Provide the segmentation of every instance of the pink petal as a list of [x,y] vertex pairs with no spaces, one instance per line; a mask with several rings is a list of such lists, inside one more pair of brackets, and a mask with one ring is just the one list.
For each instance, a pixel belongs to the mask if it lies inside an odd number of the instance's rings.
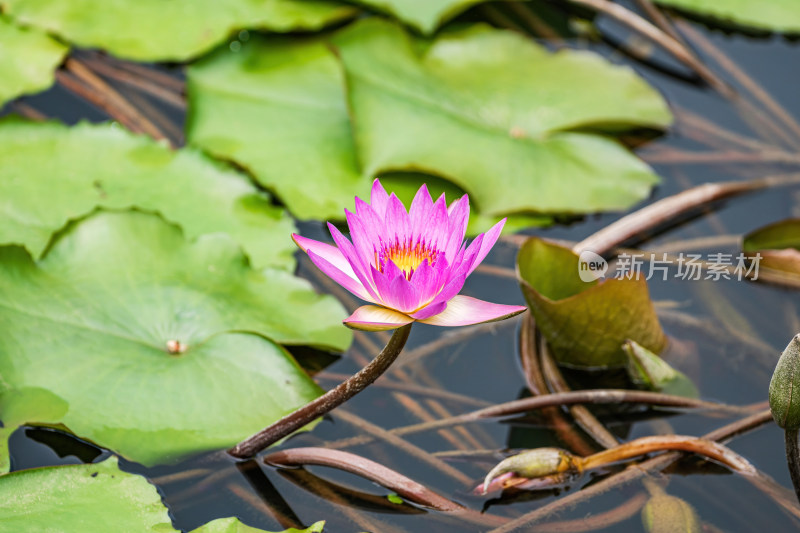
[[389,197],[388,203],[384,217],[384,224],[386,240],[393,243],[395,235],[401,243],[406,239],[411,236],[410,231],[411,230],[409,217],[404,206],[393,192]]
[[419,305],[419,294],[415,292],[410,282],[406,279],[405,275],[396,276],[390,286],[391,295],[393,302],[393,308],[404,313],[413,312]]
[[426,228],[429,222],[428,218],[433,205],[433,201],[425,184],[423,184],[417,192],[412,202],[409,212],[411,227],[411,234],[416,238],[424,234]]
[[469,205],[468,196],[464,195],[462,198],[452,203],[448,209],[449,227],[449,235],[448,240],[444,248],[446,257],[452,263],[455,256],[464,240],[468,223],[470,210]]
[[442,312],[429,318],[419,321],[428,324],[442,326],[461,326],[500,320],[516,315],[525,311],[527,307],[491,303],[463,295],[459,295],[452,298],[447,304],[447,308]]
[[507,218],[504,218],[493,226],[489,231],[484,234],[484,238],[480,246],[480,248],[469,270],[468,275],[473,272],[490,251],[499,237]]
[[380,218],[384,217],[388,203],[389,196],[388,195],[378,179],[375,179],[372,186],[370,204],[375,212]]
[[445,310],[447,306],[447,302],[439,302],[430,304],[422,308],[416,312],[409,315],[416,320],[423,320],[439,314]]
[[370,295],[361,282],[346,273],[323,257],[316,254],[312,249],[307,252],[312,262],[324,273],[343,287],[362,300],[373,302],[376,301]]
[[350,235],[357,257],[365,272],[368,272],[368,265],[375,263],[375,252],[379,245],[379,237],[375,232],[367,229],[362,218],[345,209],[346,218],[350,231]]
[[332,265],[357,281],[357,278],[351,266],[340,250],[334,246],[307,238],[297,234],[292,234],[292,238],[299,248],[306,253],[312,251],[318,256],[324,259]]
[[351,316],[344,320],[344,324],[350,328],[371,331],[377,331],[394,329],[413,322],[412,318],[406,315],[393,310],[372,305],[365,305],[357,309]]
[[432,248],[439,250],[443,250],[448,240],[449,234],[449,225],[445,195],[443,193],[436,201],[431,210],[429,219],[422,234],[425,235],[425,239]]
[[368,275],[364,264],[353,245],[333,224],[328,223],[328,227],[332,237],[345,258],[351,266],[357,278],[365,289],[369,292],[371,301],[378,301],[378,296],[374,289],[371,279]]

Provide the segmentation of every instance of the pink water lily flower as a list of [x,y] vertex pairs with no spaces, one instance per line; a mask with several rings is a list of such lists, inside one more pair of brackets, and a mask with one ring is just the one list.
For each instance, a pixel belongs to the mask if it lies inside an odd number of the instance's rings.
[[500,235],[505,219],[474,239],[468,247],[464,241],[469,215],[469,203],[467,195],[447,206],[443,193],[434,204],[425,184],[419,189],[408,212],[394,193],[389,196],[377,179],[373,183],[370,204],[355,197],[355,213],[345,210],[352,243],[330,222],[328,226],[336,246],[334,246],[293,234],[294,241],[323,272],[356,296],[375,305],[363,305],[343,322],[351,328],[375,331],[394,329],[415,321],[442,326],[461,326],[504,319],[523,312],[526,308],[521,306],[496,304],[458,294],[469,276],[485,257]]

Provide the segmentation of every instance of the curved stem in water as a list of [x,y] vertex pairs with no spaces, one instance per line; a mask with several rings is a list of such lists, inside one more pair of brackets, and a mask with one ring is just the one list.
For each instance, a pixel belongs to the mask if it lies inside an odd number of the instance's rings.
[[385,347],[376,358],[361,370],[337,386],[321,396],[282,418],[274,423],[228,450],[228,454],[241,459],[248,458],[306,425],[317,418],[326,414],[356,395],[382,375],[391,365],[400,354],[409,336],[411,323],[396,329]]

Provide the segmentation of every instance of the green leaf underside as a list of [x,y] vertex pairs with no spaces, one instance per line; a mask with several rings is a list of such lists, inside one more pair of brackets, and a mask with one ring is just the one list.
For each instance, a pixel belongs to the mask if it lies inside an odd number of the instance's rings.
[[[346,313],[332,297],[316,295],[308,283],[280,270],[252,271],[237,245],[225,235],[215,233],[187,244],[179,230],[151,213],[99,213],[67,228],[37,264],[19,247],[0,248],[0,371],[6,391],[0,397],[0,413],[6,411],[9,394],[42,388],[68,406],[60,417],[17,409],[12,419],[17,423],[62,423],[79,436],[147,465],[172,461],[192,453],[228,447],[317,396],[321,391],[278,342],[344,349],[352,336],[340,323]],[[177,341],[186,348],[184,353],[168,354],[169,341]]]
[[360,3],[380,11],[392,14],[401,20],[426,34],[432,33],[440,25],[473,5],[485,2],[488,0],[356,0]]
[[67,51],[66,47],[48,36],[39,32],[14,26],[7,18],[0,15],[0,109],[5,103],[25,94],[38,92],[51,86],[54,81],[54,70],[61,62]]
[[551,347],[554,356],[559,363],[579,367],[599,368],[625,365],[627,359],[621,347],[626,339],[631,339],[652,352],[658,353],[665,346],[666,340],[650,300],[646,282],[641,277],[633,279],[610,279],[603,282],[583,282],[578,275],[579,257],[570,250],[537,238],[527,240],[520,250],[517,261],[522,290],[539,327]]
[[181,225],[190,239],[206,233],[227,232],[242,245],[255,266],[271,266],[293,269],[295,247],[289,236],[295,228],[291,218],[281,209],[272,205],[270,197],[259,190],[243,176],[190,149],[172,151],[144,136],[137,136],[110,124],[92,125],[84,122],[71,128],[55,122],[34,123],[8,118],[0,122],[0,230],[0,244],[22,244],[37,257],[43,252],[52,235],[69,220],[84,216],[99,206],[111,208],[137,207],[162,213],[165,218]]
[[482,213],[489,215],[525,212],[584,212],[626,208],[645,197],[657,178],[646,165],[614,141],[599,135],[566,131],[584,128],[651,126],[664,127],[672,118],[661,96],[626,67],[614,66],[592,53],[567,49],[553,54],[522,36],[478,25],[464,31],[447,33],[432,42],[413,39],[400,28],[382,20],[367,19],[352,26],[333,39],[343,63],[359,159],[367,176],[390,170],[415,170],[445,177],[470,193]]
[[16,533],[27,531],[71,533],[83,533],[91,531],[146,532],[174,532],[168,513],[155,487],[151,485],[143,477],[118,470],[116,458],[112,457],[101,463],[59,466],[31,469],[0,476],[0,533]]
[[352,207],[354,195],[366,197],[372,181],[358,171],[339,64],[321,39],[255,38],[249,39],[236,54],[224,48],[191,67],[188,72],[189,117],[187,124],[187,140],[218,157],[230,159],[249,169],[260,183],[276,193],[292,212],[301,219],[343,219],[345,207]]
[[[263,530],[244,525],[238,518],[230,517],[217,519],[202,526],[192,531],[191,533],[259,533],[257,532],[269,533]],[[322,533],[324,528],[325,521],[320,521],[304,529],[290,528],[281,533]]]
[[800,11],[796,0],[762,0],[755,2],[751,0],[656,0],[660,4],[679,8],[731,22],[750,27],[770,30],[792,32],[800,32]]
[[87,0],[0,0],[2,10],[22,25],[34,26],[56,34],[82,47],[102,48],[120,57],[142,61],[183,61],[196,56],[212,48],[240,29],[260,29],[282,32],[319,29],[331,23],[352,17],[356,12],[354,8],[339,3],[320,0],[227,0],[223,2],[208,0]]

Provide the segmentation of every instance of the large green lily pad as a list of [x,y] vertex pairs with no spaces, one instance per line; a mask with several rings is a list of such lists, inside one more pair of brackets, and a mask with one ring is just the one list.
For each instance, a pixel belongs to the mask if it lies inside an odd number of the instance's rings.
[[188,72],[189,117],[187,124],[187,140],[219,157],[230,159],[249,169],[260,183],[276,193],[295,215],[303,219],[341,219],[344,215],[343,209],[352,205],[354,195],[363,196],[369,192],[371,180],[359,172],[353,145],[340,67],[324,42],[319,39],[251,38],[237,54],[223,48],[190,68]]
[[155,487],[149,484],[143,477],[121,471],[118,467],[116,458],[112,457],[100,463],[38,468],[16,472],[0,476],[0,533],[19,533],[25,531],[70,533],[83,533],[91,531],[146,532],[174,532],[169,515]]
[[372,175],[391,170],[415,170],[444,177],[469,192],[481,213],[491,215],[521,212],[585,212],[626,208],[647,196],[657,178],[646,165],[613,140],[600,135],[573,131],[586,128],[664,127],[672,118],[662,97],[627,67],[614,66],[591,52],[568,50],[553,53],[517,34],[477,25],[462,31],[446,33],[433,42],[412,38],[401,27],[376,19],[367,19],[348,28],[333,39],[343,63],[357,150],[365,174]]
[[770,30],[790,32],[800,32],[800,10],[796,0],[760,0],[755,2],[751,0],[655,0],[660,4],[679,8],[745,26]]
[[79,46],[104,49],[120,57],[144,61],[184,61],[211,49],[239,29],[262,29],[282,32],[300,30],[316,30],[328,24],[353,16],[356,12],[352,7],[324,0],[227,0],[223,2],[208,0],[71,0],[67,2],[59,0],[0,0],[0,8],[22,25],[34,26],[56,34]]
[[408,24],[425,33],[431,33],[444,22],[466,10],[471,6],[488,0],[357,0],[361,3],[382,11],[390,13]]
[[622,348],[626,340],[632,340],[651,352],[659,353],[666,345],[666,338],[661,328],[650,298],[646,282],[641,276],[629,278],[583,281],[579,275],[579,256],[571,250],[537,238],[531,238],[521,247],[517,260],[518,275],[523,293],[539,328],[547,340],[555,358],[562,364],[580,367],[599,368],[626,365],[628,358]]
[[110,124],[92,125],[85,122],[71,128],[55,122],[33,123],[7,117],[0,124],[0,244],[22,244],[37,257],[43,252],[54,233],[68,221],[88,214],[97,207],[122,208],[133,206],[162,213],[169,221],[180,223],[189,238],[208,233],[227,232],[242,245],[256,266],[272,266],[293,269],[295,247],[290,238],[294,225],[287,213],[271,203],[270,196],[258,190],[247,178],[191,149],[173,151],[144,136],[137,136]]
[[[155,215],[136,211],[117,213],[100,212],[65,229],[38,263],[16,245],[0,249],[0,413],[11,412],[13,423],[60,423],[79,436],[145,465],[167,462],[192,453],[228,447],[317,396],[321,391],[278,343],[312,345],[341,350],[349,344],[352,334],[340,324],[346,312],[332,297],[316,295],[308,283],[280,269],[252,270],[236,243],[224,234],[207,235],[187,243],[179,229]],[[38,393],[38,402],[21,402],[18,397]],[[56,405],[45,410],[48,398],[37,391],[44,390]]]
[[54,81],[54,70],[61,62],[67,51],[66,47],[43,33],[14,26],[6,17],[0,16],[0,107],[23,94],[38,92],[51,86]]

